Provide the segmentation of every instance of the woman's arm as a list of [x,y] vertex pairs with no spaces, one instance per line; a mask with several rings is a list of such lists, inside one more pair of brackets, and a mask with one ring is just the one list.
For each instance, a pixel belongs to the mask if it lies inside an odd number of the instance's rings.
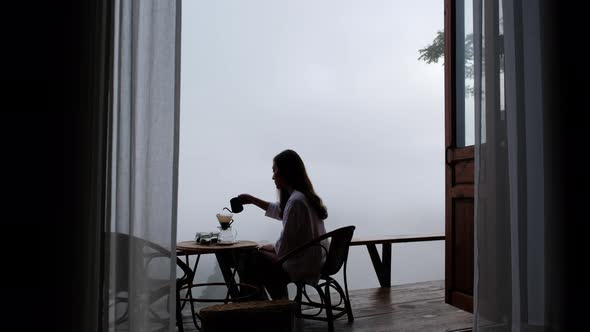
[[309,214],[309,209],[303,201],[299,200],[293,200],[288,203],[285,210],[283,220],[283,229],[280,236],[280,241],[274,249],[279,258],[283,256],[300,245],[311,239],[308,234],[309,234],[308,229],[310,225]]
[[240,194],[238,196],[242,203],[243,204],[253,204],[257,206],[265,211],[268,209],[270,203],[248,194]]

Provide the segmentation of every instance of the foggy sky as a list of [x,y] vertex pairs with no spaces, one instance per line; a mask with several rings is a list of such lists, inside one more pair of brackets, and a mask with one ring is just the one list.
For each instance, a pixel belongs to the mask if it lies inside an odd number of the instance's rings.
[[[217,225],[215,215],[229,204],[229,199],[241,193],[249,193],[271,202],[277,199],[271,171],[272,157],[289,147],[301,155],[315,189],[328,207],[327,231],[347,225],[357,225],[355,235],[444,233],[444,88],[442,63],[427,64],[418,60],[418,50],[430,44],[438,31],[443,29],[443,1],[354,1],[220,0],[212,1],[184,0],[183,4],[180,141],[178,215],[178,240],[192,240],[196,231],[213,231]],[[393,245],[392,284],[444,279],[444,242]],[[252,204],[234,218],[239,239],[275,241],[280,231],[280,222],[264,217],[264,212]],[[375,287],[378,283],[365,248],[351,248],[349,259],[349,285],[351,289]],[[213,269],[212,257],[205,260],[204,274]]]

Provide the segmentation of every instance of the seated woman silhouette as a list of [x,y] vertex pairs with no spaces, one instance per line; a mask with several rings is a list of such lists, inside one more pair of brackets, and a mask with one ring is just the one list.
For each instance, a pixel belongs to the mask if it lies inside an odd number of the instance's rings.
[[[285,150],[274,157],[272,167],[274,183],[279,192],[279,203],[270,203],[248,194],[242,194],[238,196],[243,204],[253,204],[264,210],[266,216],[282,221],[282,231],[275,243],[259,247],[257,254],[246,257],[240,272],[242,282],[265,287],[272,299],[288,298],[287,285],[290,281],[304,281],[311,284],[317,283],[319,278],[321,269],[326,259],[324,250],[318,246],[312,246],[300,254],[287,260],[280,266],[276,262],[288,252],[326,233],[323,220],[327,218],[327,210],[321,199],[315,192],[312,184],[308,176],[303,162],[299,155],[293,150]],[[322,245],[328,248],[329,243],[326,239]],[[261,297],[266,298],[265,294],[261,291]]]

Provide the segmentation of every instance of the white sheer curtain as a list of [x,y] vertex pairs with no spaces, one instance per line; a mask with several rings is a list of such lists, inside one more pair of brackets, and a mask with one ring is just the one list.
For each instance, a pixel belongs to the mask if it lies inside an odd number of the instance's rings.
[[[174,330],[176,325],[174,296],[176,267],[175,260],[178,153],[180,38],[180,1],[142,0],[114,0],[114,9],[112,111],[111,125],[110,180],[110,223],[107,227],[107,246],[105,258],[105,295],[108,300],[104,305],[108,313],[104,315],[105,325],[114,331],[135,331]],[[153,247],[161,248],[159,259],[148,260],[146,255],[154,254]]]
[[547,307],[546,280],[546,225],[548,221],[545,215],[546,191],[544,161],[548,143],[544,139],[544,118],[541,39],[542,31],[539,0],[515,1],[490,1],[474,0],[474,7],[476,78],[476,175],[474,322],[474,331],[542,331],[547,327],[546,314]]

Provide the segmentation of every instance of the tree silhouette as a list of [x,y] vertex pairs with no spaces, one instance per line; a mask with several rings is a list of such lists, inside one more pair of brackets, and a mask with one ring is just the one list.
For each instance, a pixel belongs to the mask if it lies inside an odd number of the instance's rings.
[[[420,55],[418,59],[424,61],[428,64],[433,63],[438,63],[439,59],[444,58],[444,31],[438,30],[436,35],[431,44],[424,48],[419,50]],[[465,36],[464,55],[464,70],[465,80],[472,79],[474,74],[474,64],[473,41],[473,34],[471,33]],[[472,86],[466,84],[465,88],[466,94],[473,95],[474,91]]]
[[429,64],[434,62],[437,63],[440,58],[444,57],[444,32],[439,30],[431,45],[430,45],[425,48],[419,50],[420,56],[417,60],[422,60]]

